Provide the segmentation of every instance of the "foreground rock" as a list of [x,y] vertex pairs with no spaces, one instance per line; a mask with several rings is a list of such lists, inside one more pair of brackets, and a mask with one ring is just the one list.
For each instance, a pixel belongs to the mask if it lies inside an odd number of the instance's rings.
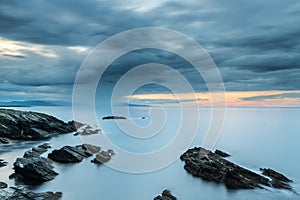
[[78,145],[74,147],[72,146],[65,146],[58,150],[55,150],[48,154],[48,158],[49,158],[54,161],[62,163],[73,163],[80,162],[85,158],[92,156],[93,154],[99,152],[101,148],[93,145],[86,144],[82,144],[84,145]]
[[33,192],[26,188],[21,188],[9,187],[8,189],[7,185],[5,188],[0,188],[0,199],[3,200],[57,200],[61,199],[62,195],[62,193],[60,192],[55,192],[57,193],[52,192],[36,193]]
[[128,119],[126,117],[122,116],[104,116],[106,117],[102,117],[102,120],[117,119]]
[[195,177],[199,177],[205,180],[212,181],[225,184],[226,187],[230,189],[248,189],[261,188],[264,186],[266,186],[284,189],[292,189],[282,185],[281,187],[279,184],[275,187],[269,179],[263,176],[241,167],[231,162],[226,160],[217,154],[207,150],[203,148],[194,148],[188,150],[182,155],[181,155],[180,159],[185,162],[184,169]]
[[156,200],[177,200],[177,198],[171,194],[172,193],[168,190],[164,190],[161,195],[158,196],[153,199]]
[[54,179],[54,177],[59,174],[53,170],[54,166],[53,168],[51,161],[46,158],[40,156],[36,156],[32,157],[28,156],[30,157],[18,158],[17,158],[14,164],[14,170],[15,172],[12,177],[19,179],[26,183],[31,184],[36,184]]
[[19,111],[15,110],[7,109],[0,109],[0,137],[12,139],[17,139],[30,140],[46,138],[57,134],[68,133],[76,131],[76,127],[71,123],[66,123],[52,116],[40,113],[34,112]]
[[110,149],[106,151],[101,151],[100,153],[96,154],[95,158],[92,160],[91,161],[91,162],[101,164],[108,162],[112,157],[115,154],[113,150]]

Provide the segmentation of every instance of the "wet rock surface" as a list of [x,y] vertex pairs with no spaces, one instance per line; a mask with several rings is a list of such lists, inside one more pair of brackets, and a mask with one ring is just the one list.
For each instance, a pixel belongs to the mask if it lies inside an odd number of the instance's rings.
[[9,187],[1,188],[0,186],[0,199],[3,200],[57,200],[61,199],[62,195],[62,193],[60,192],[51,192],[35,193],[31,191],[27,188],[23,188]]
[[59,134],[72,132],[76,131],[76,127],[74,127],[72,123],[66,123],[52,116],[41,113],[34,112],[20,111],[9,109],[0,109],[0,137],[5,138],[21,140],[33,140],[45,138]]
[[73,163],[80,162],[85,158],[92,156],[95,153],[100,151],[100,147],[94,146],[95,145],[82,144],[84,145],[70,146],[65,146],[58,150],[55,150],[48,154],[48,158],[49,158],[54,161],[62,163]]
[[[188,150],[183,154],[181,155],[180,159],[185,162],[184,169],[189,173],[196,177],[199,177],[203,179],[208,181],[212,181],[225,184],[226,187],[230,189],[247,189],[262,188],[266,186],[271,187],[283,189],[293,189],[287,183],[283,184],[278,183],[277,178],[274,183],[274,178],[272,181],[265,177],[259,174],[253,172],[247,169],[241,167],[223,158],[217,154],[207,150],[203,148],[196,147]],[[271,173],[274,177],[274,173]]]
[[34,156],[32,157],[28,156],[30,157],[17,158],[13,165],[15,173],[12,177],[19,179],[28,184],[37,184],[54,179],[57,174],[58,176],[58,173],[53,170],[54,166],[53,168],[52,162],[48,159],[40,156]]
[[172,193],[168,190],[164,190],[161,195],[158,196],[153,199],[156,200],[177,200],[177,198],[171,194]]

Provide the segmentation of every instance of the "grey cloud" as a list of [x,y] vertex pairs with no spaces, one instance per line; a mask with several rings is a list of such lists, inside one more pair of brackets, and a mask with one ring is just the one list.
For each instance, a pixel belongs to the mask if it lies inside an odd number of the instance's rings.
[[250,101],[257,101],[270,99],[274,99],[291,98],[300,98],[300,93],[295,93],[291,92],[293,93],[286,93],[271,95],[265,95],[249,97],[244,98],[240,98],[241,100]]
[[[157,26],[174,29],[195,38],[210,54],[219,68],[224,80],[227,90],[298,90],[300,86],[300,30],[297,25],[300,21],[300,4],[298,0],[276,1],[262,1],[258,0],[241,2],[237,0],[225,1],[214,0],[210,1],[198,0],[184,1],[164,1],[157,3],[151,9],[144,11],[135,10],[137,2],[129,0],[125,1],[106,1],[92,0],[82,1],[60,0],[49,1],[35,0],[26,1],[2,0],[0,4],[0,37],[12,40],[23,41],[47,46],[59,56],[55,58],[46,58],[40,55],[36,55],[32,52],[25,52],[26,57],[13,57],[13,55],[4,55],[0,62],[0,79],[25,89],[21,86],[35,87],[46,86],[65,88],[73,84],[77,71],[87,52],[80,55],[65,48],[73,45],[93,47],[100,42],[114,34],[128,29],[149,26]],[[184,59],[172,54],[148,49],[144,51],[135,52],[116,60],[106,72],[103,81],[108,89],[112,87],[121,76],[134,66],[151,62],[157,62],[171,66],[186,77],[191,83],[196,91],[205,91],[206,87],[203,80]],[[163,88],[152,85],[143,88],[142,92],[148,93],[152,91],[165,92]],[[168,75],[167,71],[158,72],[156,82],[163,82],[164,78]],[[134,39],[122,42],[122,46],[134,43]],[[119,44],[111,48],[118,48]],[[140,76],[147,76],[146,72]]]

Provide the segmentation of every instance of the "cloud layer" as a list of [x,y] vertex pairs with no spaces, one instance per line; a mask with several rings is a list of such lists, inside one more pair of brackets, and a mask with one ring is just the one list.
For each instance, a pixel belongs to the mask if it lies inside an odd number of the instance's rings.
[[[73,83],[78,69],[88,52],[99,43],[114,34],[133,28],[155,26],[173,29],[188,35],[200,43],[212,57],[217,65],[222,75],[227,91],[291,90],[300,90],[300,26],[300,2],[296,0],[276,1],[271,0],[263,1],[258,0],[242,2],[237,0],[223,1],[214,0],[210,1],[199,0],[183,1],[157,0],[146,3],[136,0],[110,1],[89,0],[85,1],[59,0],[48,1],[34,0],[27,1],[7,0],[1,0],[0,5],[0,100],[35,99],[70,100]],[[110,87],[127,71],[133,67],[142,64],[152,62],[167,64],[182,73],[191,83],[197,92],[205,91],[206,87],[203,81],[186,61],[176,55],[166,52],[154,50],[142,50],[126,55],[115,61],[106,73],[103,81]],[[158,80],[163,82],[168,73],[167,71],[156,72]],[[161,88],[156,88],[152,85],[143,89],[140,93],[150,93]],[[134,42],[134,38],[122,44]],[[147,76],[146,72],[140,76]]]

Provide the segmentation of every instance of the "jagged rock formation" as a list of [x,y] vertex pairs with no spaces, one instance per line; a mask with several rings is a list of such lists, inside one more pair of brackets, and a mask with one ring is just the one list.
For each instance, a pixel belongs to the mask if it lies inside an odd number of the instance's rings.
[[286,182],[290,180],[281,174],[273,170],[267,169],[263,169],[263,174],[269,176],[274,180],[270,180],[263,176],[241,167],[223,158],[219,155],[203,148],[196,148],[191,149],[187,150],[183,155],[181,155],[180,159],[185,162],[184,169],[195,177],[199,177],[205,180],[212,181],[225,184],[226,187],[230,189],[247,189],[262,188],[266,186],[269,187],[292,190],[292,187]]
[[177,200],[177,198],[171,194],[172,193],[168,190],[164,190],[161,195],[158,196],[153,199],[156,200]]
[[71,163],[80,162],[85,158],[92,156],[95,153],[99,152],[101,148],[96,146],[87,144],[82,144],[84,145],[78,145],[74,147],[72,146],[65,146],[58,150],[55,150],[48,154],[48,158],[49,158],[54,161],[62,163]]

